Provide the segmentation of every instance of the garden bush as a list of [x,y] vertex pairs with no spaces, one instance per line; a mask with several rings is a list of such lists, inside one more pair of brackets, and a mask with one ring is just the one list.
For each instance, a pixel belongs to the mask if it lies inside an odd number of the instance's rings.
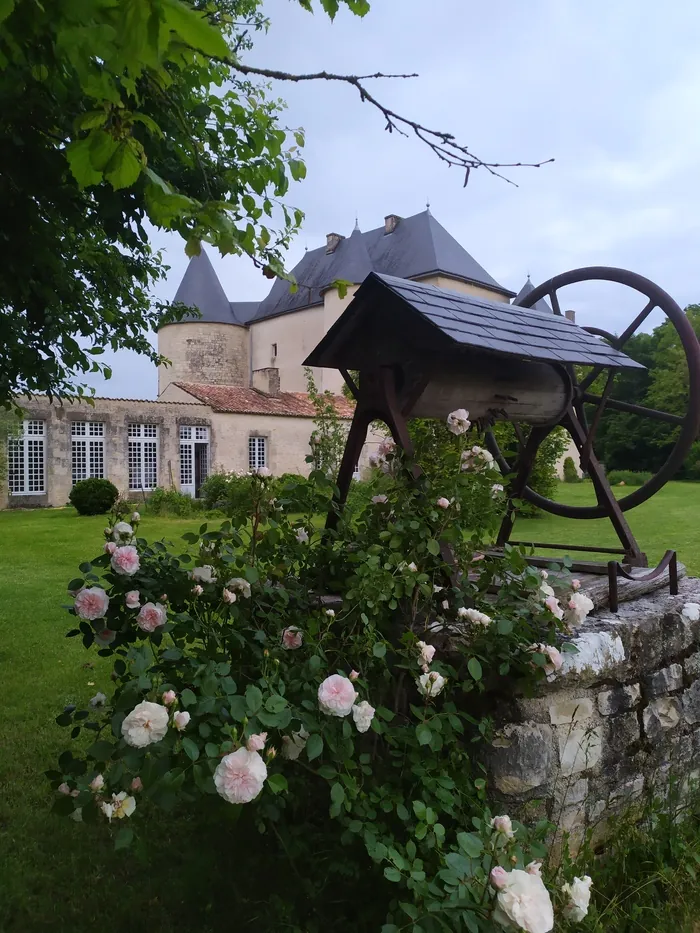
[[113,507],[118,498],[119,494],[117,487],[107,479],[95,478],[89,478],[77,482],[72,488],[68,498],[71,503],[81,515],[92,515],[108,513]]
[[563,466],[563,480],[567,483],[577,483],[581,481],[576,465],[572,457],[569,456],[565,458]]
[[490,714],[520,685],[529,689],[562,667],[562,652],[575,651],[567,633],[593,607],[562,572],[559,595],[516,548],[497,559],[483,556],[506,508],[500,474],[457,417],[441,476],[413,478],[413,466],[386,442],[377,463],[385,489],[339,520],[334,531],[317,531],[313,518],[329,506],[334,485],[321,469],[296,486],[301,515],[280,508],[273,479],[260,473],[246,478],[246,516],[185,534],[180,543],[150,542],[116,514],[103,553],[80,566],[81,575],[69,583],[76,626],[68,633],[112,663],[111,679],[84,709],[67,706],[56,721],[70,730],[72,743],[47,775],[55,792],[54,810],[82,822],[101,821],[120,849],[132,845],[143,814],[159,810],[173,819],[219,818],[223,845],[238,853],[236,927],[316,933],[348,924],[359,933],[525,930],[546,933],[579,902],[587,909],[587,881],[572,895],[561,885],[574,879],[551,867],[541,877],[548,823],[528,827],[500,813],[485,780],[484,758],[495,733]]
[[146,504],[145,510],[148,514],[159,515],[175,515],[184,517],[201,512],[203,508],[203,502],[173,489],[168,490],[158,487],[150,495]]
[[639,472],[623,470],[611,470],[607,475],[608,482],[613,486],[624,483],[624,485],[637,487],[641,486],[652,479],[652,474],[648,472]]

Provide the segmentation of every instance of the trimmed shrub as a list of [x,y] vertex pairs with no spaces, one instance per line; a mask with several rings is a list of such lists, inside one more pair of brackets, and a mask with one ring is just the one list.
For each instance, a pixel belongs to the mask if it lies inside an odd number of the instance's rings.
[[168,490],[159,487],[155,489],[149,497],[146,506],[148,512],[155,515],[166,515],[171,514],[179,516],[187,516],[202,511],[203,506],[201,501],[193,498],[174,489]]
[[611,470],[607,475],[608,482],[613,486],[623,484],[629,486],[633,486],[640,487],[651,479],[653,475],[649,472],[640,472],[620,470]]
[[574,461],[572,457],[566,457],[563,466],[563,480],[567,483],[576,483],[580,482],[580,477]]
[[88,515],[105,514],[112,509],[119,495],[118,489],[110,480],[98,478],[90,478],[76,482],[69,495],[69,500],[80,515]]

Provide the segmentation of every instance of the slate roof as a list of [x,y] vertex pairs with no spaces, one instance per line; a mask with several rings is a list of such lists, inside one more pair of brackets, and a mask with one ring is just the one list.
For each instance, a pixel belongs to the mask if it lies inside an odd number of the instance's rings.
[[[503,302],[494,302],[474,296],[373,272],[365,281],[348,307],[305,361],[304,365],[335,367],[349,365],[343,359],[343,345],[367,341],[358,337],[360,319],[377,318],[374,312],[378,306],[388,310],[392,305],[391,296],[395,296],[392,320],[393,330],[380,352],[391,353],[398,359],[413,336],[428,351],[428,341],[432,344],[430,352],[440,354],[452,348],[473,348],[478,351],[508,355],[522,359],[589,365],[613,366],[617,368],[645,368],[638,363],[563,317],[531,309],[523,316],[523,310]],[[416,328],[408,327],[416,314]],[[407,328],[402,332],[403,321]]]
[[218,277],[205,250],[203,248],[199,255],[191,258],[184,275],[173,300],[198,309],[201,313],[201,317],[190,315],[184,317],[182,321],[198,321],[209,323],[243,324],[256,313],[258,306],[257,302],[229,302]]
[[[523,299],[527,297],[534,289],[529,274],[527,280],[513,301],[513,305],[519,305]],[[532,306],[536,310],[545,313],[554,314],[553,310],[547,301],[543,297]]]
[[[277,396],[270,396],[251,388],[239,386],[176,382],[177,386],[200,401],[210,406],[214,411],[226,413],[245,413],[250,414],[313,418],[315,414],[315,410],[307,394],[282,392]],[[343,396],[335,396],[334,400],[336,409],[341,418],[352,418],[355,406]]]
[[401,219],[392,234],[385,234],[384,225],[362,233],[357,227],[349,238],[342,239],[332,253],[327,253],[325,246],[307,252],[292,272],[299,286],[295,293],[291,293],[289,282],[278,278],[269,294],[260,304],[254,321],[322,304],[324,290],[337,278],[359,284],[372,271],[401,278],[413,279],[439,273],[492,289],[510,298],[515,294],[500,285],[438,222],[428,210],[413,216]]

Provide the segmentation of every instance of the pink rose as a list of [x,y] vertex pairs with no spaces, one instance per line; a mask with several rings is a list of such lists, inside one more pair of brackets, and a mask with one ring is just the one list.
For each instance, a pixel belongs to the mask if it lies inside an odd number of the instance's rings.
[[104,778],[102,774],[97,774],[92,780],[89,785],[91,789],[95,792],[99,791],[103,788],[105,783]]
[[426,643],[420,640],[417,644],[420,653],[419,664],[424,665],[431,665],[436,650],[434,646],[426,644]]
[[388,502],[388,498],[385,494],[380,494],[372,497],[371,502],[374,504],[385,504]]
[[525,869],[527,873],[541,878],[541,871],[542,863],[538,861],[533,861],[528,864]]
[[57,789],[58,792],[64,795],[70,795],[71,791],[69,786],[66,782],[62,782]]
[[92,587],[81,590],[77,595],[74,604],[76,615],[83,619],[92,621],[104,617],[107,611],[109,604],[109,598],[106,592],[100,587]]
[[152,633],[159,627],[165,625],[167,617],[166,607],[159,603],[155,603],[148,602],[141,608],[136,620],[138,627],[147,632]]
[[198,596],[202,595],[203,591],[203,587],[201,585],[197,584],[192,589],[192,594],[196,596]]
[[117,544],[111,540],[104,545],[104,551],[109,554],[113,556],[117,548]]
[[255,799],[261,791],[267,775],[267,767],[258,752],[249,750],[245,748],[239,748],[236,752],[230,753],[223,758],[217,767],[214,774],[214,781],[218,794],[229,802],[235,804],[248,803]]
[[572,590],[574,591],[578,591],[581,587],[581,581],[578,579],[572,579],[571,584]]
[[143,785],[142,780],[140,776],[136,776],[132,781],[130,785],[130,790],[134,792],[142,791]]
[[298,649],[303,644],[303,633],[295,626],[290,626],[285,628],[282,634],[282,647],[287,650]]
[[444,509],[449,508],[451,504],[450,500],[445,497],[441,497],[437,499],[436,504],[439,508]]
[[246,747],[248,751],[260,752],[264,749],[267,738],[267,733],[263,731],[263,733],[251,735],[246,742]]
[[173,716],[173,724],[178,731],[183,731],[189,723],[191,717],[189,712],[185,711],[178,711]]
[[139,591],[129,591],[125,597],[125,601],[127,608],[132,609],[139,608],[140,604],[140,595]]
[[545,606],[557,619],[562,620],[564,613],[560,606],[558,599],[554,596],[549,596],[545,601]]
[[228,604],[233,604],[236,600],[236,594],[228,589],[224,589],[222,595],[223,601]]
[[360,675],[358,671],[354,670],[352,670],[349,675],[349,677],[350,681],[354,682],[358,679]]
[[558,671],[562,667],[563,661],[562,655],[556,647],[550,646],[546,646],[545,653],[549,659],[551,667],[554,671]]
[[503,867],[497,866],[491,870],[489,878],[491,883],[494,888],[499,889],[503,888],[506,884],[508,880],[508,872]]
[[121,547],[117,547],[112,555],[111,564],[116,573],[123,575],[130,576],[138,571],[140,564],[139,556],[136,548],[132,545],[126,545]]
[[499,832],[509,838],[514,838],[514,833],[511,818],[506,815],[494,817],[491,821],[491,827],[494,831]]
[[175,691],[171,689],[163,692],[162,696],[162,700],[164,705],[169,706],[173,704],[177,700],[177,695]]
[[342,718],[350,713],[357,698],[357,694],[350,679],[338,674],[333,674],[326,678],[318,688],[318,701],[320,710],[326,714]]

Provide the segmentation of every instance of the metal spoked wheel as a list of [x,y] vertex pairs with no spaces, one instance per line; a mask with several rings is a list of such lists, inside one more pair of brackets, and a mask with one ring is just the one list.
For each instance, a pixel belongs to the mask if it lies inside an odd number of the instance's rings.
[[[645,277],[626,270],[606,267],[587,267],[565,273],[548,280],[529,293],[519,304],[525,308],[530,308],[543,298],[549,298],[555,313],[562,314],[558,293],[565,286],[588,281],[606,281],[620,284],[634,290],[646,298],[646,304],[619,337],[595,327],[583,328],[621,350],[656,307],[664,313],[677,332],[684,352],[687,369],[688,409],[682,416],[614,399],[615,372],[611,372],[604,390],[600,396],[591,392],[591,387],[602,371],[603,367],[592,367],[581,377],[572,367],[570,373],[574,387],[573,403],[562,424],[567,428],[582,455],[582,463],[601,480],[605,480],[594,450],[595,435],[604,410],[625,412],[678,426],[680,430],[674,446],[667,460],[649,481],[618,500],[619,509],[626,511],[646,501],[669,481],[682,464],[700,429],[700,346],[690,323],[679,306],[665,291]],[[595,506],[571,506],[546,498],[526,486],[522,497],[552,514],[565,517],[589,519],[609,517],[609,509],[602,503]],[[512,473],[515,467],[504,458],[493,435],[489,432],[488,445],[504,473]],[[597,406],[589,423],[583,407],[590,405]]]

